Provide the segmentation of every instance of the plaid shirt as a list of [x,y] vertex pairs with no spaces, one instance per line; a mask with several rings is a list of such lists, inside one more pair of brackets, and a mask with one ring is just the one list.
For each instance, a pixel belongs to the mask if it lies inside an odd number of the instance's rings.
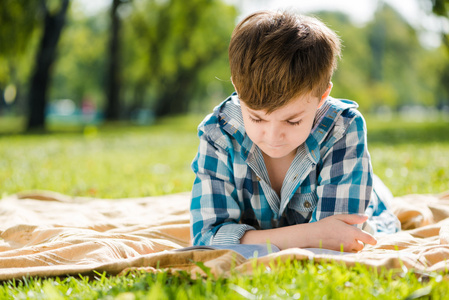
[[191,211],[191,232],[194,245],[229,244],[238,244],[247,230],[268,229],[309,222],[315,222],[335,214],[362,214],[379,215],[386,209],[376,193],[372,193],[373,179],[370,157],[367,149],[365,121],[357,109],[357,103],[346,100],[339,100],[329,97],[317,112],[312,130],[306,141],[300,146],[284,180],[280,196],[271,188],[269,177],[261,151],[246,135],[238,97],[234,93],[205,118],[198,128],[200,142],[198,152],[192,163],[192,168],[196,175],[192,191]]

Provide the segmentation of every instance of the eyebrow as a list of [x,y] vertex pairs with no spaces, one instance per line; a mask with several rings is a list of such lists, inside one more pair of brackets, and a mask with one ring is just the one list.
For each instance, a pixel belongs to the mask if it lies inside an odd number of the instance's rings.
[[[298,117],[299,117],[305,113],[304,109],[303,111],[296,113],[293,114],[284,119],[284,121],[288,121],[292,119],[294,119]],[[257,118],[263,120],[265,119],[263,118],[257,113],[253,111],[248,109],[249,112]]]

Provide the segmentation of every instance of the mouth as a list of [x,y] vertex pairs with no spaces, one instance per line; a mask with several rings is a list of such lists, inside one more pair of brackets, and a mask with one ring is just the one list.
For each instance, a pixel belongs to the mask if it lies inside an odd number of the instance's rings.
[[272,145],[268,144],[266,145],[270,148],[280,148],[284,146],[285,145]]

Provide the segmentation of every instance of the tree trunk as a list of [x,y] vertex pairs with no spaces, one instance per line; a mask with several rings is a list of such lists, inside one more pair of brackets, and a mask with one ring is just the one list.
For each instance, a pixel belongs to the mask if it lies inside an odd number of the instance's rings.
[[175,84],[167,84],[167,88],[163,92],[156,104],[155,113],[157,117],[180,114],[188,112],[189,105],[190,99],[186,99],[186,95],[192,95],[188,90],[194,84],[194,80],[192,80],[192,76],[189,76],[187,72],[179,70],[176,77]]
[[28,117],[27,130],[41,130],[45,129],[45,110],[47,102],[47,91],[51,80],[50,76],[52,65],[55,61],[57,45],[59,40],[62,29],[64,27],[66,14],[70,0],[62,0],[60,10],[52,16],[45,3],[45,0],[41,1],[45,17],[43,34],[37,54],[36,58],[35,67],[31,80],[28,101]]
[[[170,115],[183,114],[188,112],[191,101],[191,97],[194,93],[192,91],[195,87],[196,80],[192,74],[198,74],[201,69],[210,61],[209,57],[203,57],[203,58],[197,61],[195,65],[188,69],[179,69],[174,79],[166,83],[166,87],[160,96],[156,104],[155,111],[156,117],[160,117]],[[218,53],[211,52],[210,57],[214,57]]]
[[121,83],[120,79],[119,60],[119,40],[120,20],[117,13],[118,8],[121,3],[121,0],[113,0],[111,12],[111,32],[109,52],[109,69],[107,74],[106,85],[107,83],[106,90],[107,97],[106,116],[106,120],[118,120],[120,117],[120,87]]

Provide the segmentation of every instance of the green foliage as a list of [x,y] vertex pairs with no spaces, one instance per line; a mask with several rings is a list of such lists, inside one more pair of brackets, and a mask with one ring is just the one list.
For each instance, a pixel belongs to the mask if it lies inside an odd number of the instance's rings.
[[80,104],[84,98],[88,98],[99,106],[103,105],[105,100],[104,89],[104,84],[106,65],[106,51],[108,26],[106,13],[102,13],[93,17],[87,17],[79,7],[78,9],[75,2],[69,13],[66,27],[61,37],[58,53],[59,57],[54,69],[53,80],[50,90],[50,100],[59,99],[72,99],[76,103]]
[[34,52],[29,49],[36,47],[35,38],[39,31],[41,25],[41,21],[42,10],[39,1],[15,0],[5,0],[0,2],[0,93],[10,83],[18,85],[23,85],[28,76],[31,68]]
[[[120,96],[124,106],[124,115],[129,116],[131,111],[151,107],[159,112],[209,111],[212,104],[232,92],[227,55],[227,47],[237,14],[236,9],[220,0],[169,1],[143,0],[121,3],[119,13],[123,26],[120,34],[122,59],[119,63],[121,67],[122,91]],[[343,57],[334,78],[333,96],[356,100],[364,111],[375,111],[385,105],[394,109],[411,104],[444,106],[449,102],[449,89],[447,83],[449,76],[449,60],[443,48],[426,48],[419,41],[417,32],[390,7],[380,3],[374,18],[367,24],[355,26],[347,16],[336,12],[317,13],[320,18],[340,35],[343,41]],[[48,100],[69,98],[79,104],[85,98],[93,100],[101,110],[105,105],[106,52],[110,25],[107,11],[102,11],[94,15],[86,15],[77,1],[72,1],[68,21],[62,35],[58,51],[58,59],[54,65],[53,79]],[[5,1],[0,2],[0,93],[10,84],[17,88],[19,104],[27,94],[28,81],[42,25],[42,11],[39,1]],[[447,16],[447,1],[433,1],[436,13]],[[46,5],[55,11],[60,3],[56,0],[45,0]]]
[[[230,89],[230,82],[217,81],[215,77],[228,78],[226,57],[228,40],[237,14],[235,8],[219,0],[204,0],[186,1],[174,0],[166,1],[144,0],[121,4],[119,13],[123,26],[120,33],[121,39],[120,45],[122,58],[118,63],[122,72],[120,76],[124,87],[120,97],[126,112],[144,107],[156,108],[170,102],[165,113],[184,112],[194,103],[199,103],[211,89],[210,82],[215,81],[217,85],[212,85],[212,93],[220,98],[224,97],[223,89],[227,86],[226,95]],[[84,98],[90,98],[101,109],[105,103],[105,81],[107,69],[105,56],[110,26],[106,12],[100,12],[96,15],[86,15],[76,1],[72,1],[67,25],[63,31],[58,51],[58,58],[52,69],[52,81],[49,93],[49,102],[55,99],[71,99],[80,104]],[[1,1],[0,9],[0,94],[10,83],[18,88],[18,101],[23,103],[27,94],[29,76],[37,46],[37,38],[42,28],[43,20],[42,8],[44,3],[50,11],[57,10],[60,4],[58,0],[45,0],[43,3],[36,1]]]
[[[449,0],[431,0],[432,10],[433,13],[438,16],[445,17],[448,21],[449,19]],[[445,32],[442,32],[446,45],[449,49],[449,33],[446,28]]]
[[0,55],[11,55],[20,54],[24,52],[35,29],[38,24],[40,9],[40,5],[39,1],[15,0],[5,0],[0,2]]
[[433,12],[438,15],[449,17],[449,1],[447,0],[434,0],[432,1],[433,7]]
[[449,103],[449,99],[445,94],[447,87],[447,81],[442,79],[446,76],[449,60],[441,47],[436,49],[424,47],[419,41],[417,32],[397,12],[384,3],[378,7],[374,19],[367,24],[359,27],[354,26],[345,15],[327,12],[317,14],[320,18],[340,35],[343,42],[343,56],[333,80],[334,86],[332,95],[357,101],[362,111],[374,111],[385,106],[390,107],[394,110],[405,105],[418,105],[433,106]]
[[[125,85],[128,95],[141,105],[148,106],[152,104],[158,114],[166,114],[164,105],[173,113],[185,112],[190,106],[189,104],[198,98],[204,99],[208,85],[215,80],[215,76],[229,78],[227,71],[227,47],[230,35],[233,29],[236,12],[234,8],[220,1],[198,0],[190,1],[172,0],[170,1],[152,1],[134,2],[128,20],[125,24],[124,37],[126,41],[124,71]],[[215,68],[213,72],[207,72],[211,67]],[[224,85],[219,81],[219,85]],[[225,96],[220,94],[221,98]]]

